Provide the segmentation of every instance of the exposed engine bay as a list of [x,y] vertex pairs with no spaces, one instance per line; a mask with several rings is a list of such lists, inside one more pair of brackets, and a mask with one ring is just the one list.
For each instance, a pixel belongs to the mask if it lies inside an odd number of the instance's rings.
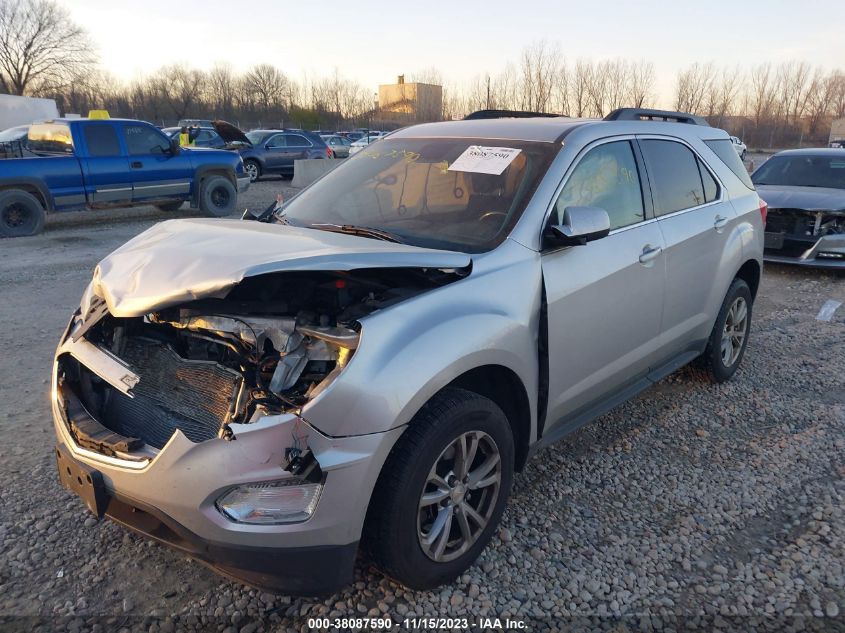
[[840,235],[845,234],[845,211],[814,211],[799,209],[775,209],[769,209],[766,226],[766,249],[788,251],[783,254],[797,256],[815,244],[819,238],[830,235]]
[[297,411],[325,390],[349,362],[358,346],[361,328],[357,319],[427,290],[460,278],[461,272],[424,269],[382,269],[345,272],[283,272],[245,279],[222,299],[201,299],[130,318],[116,318],[107,312],[93,325],[80,322],[77,327],[87,341],[125,364],[138,378],[126,382],[132,389],[119,389],[69,353],[59,357],[59,384],[66,393],[65,404],[74,436],[79,435],[81,412],[121,439],[124,449],[144,444],[161,449],[178,428],[194,443],[218,437],[233,439],[230,424],[250,423],[266,415]]

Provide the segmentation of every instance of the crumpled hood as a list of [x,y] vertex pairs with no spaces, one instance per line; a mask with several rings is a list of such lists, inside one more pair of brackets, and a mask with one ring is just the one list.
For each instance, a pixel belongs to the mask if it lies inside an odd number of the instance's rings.
[[757,185],[756,189],[758,194],[768,205],[772,209],[802,209],[810,211],[829,210],[845,210],[845,189],[773,185]]
[[104,258],[97,266],[81,307],[84,316],[94,295],[104,298],[111,314],[118,317],[131,317],[194,299],[225,296],[229,289],[247,277],[281,271],[351,270],[365,268],[420,268],[459,269],[470,265],[471,259],[468,254],[415,247],[351,235],[284,225],[232,220],[204,219],[181,219],[162,222],[140,234]]

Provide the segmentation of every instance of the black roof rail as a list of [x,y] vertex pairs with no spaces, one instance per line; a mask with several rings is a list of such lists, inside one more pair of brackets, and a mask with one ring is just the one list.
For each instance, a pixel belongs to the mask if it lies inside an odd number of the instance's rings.
[[706,126],[710,125],[703,117],[689,113],[674,111],[670,111],[642,108],[618,108],[603,118],[607,121],[656,121],[675,122]]
[[506,110],[498,109],[487,109],[474,112],[466,116],[463,120],[478,120],[487,119],[510,118],[556,117],[564,117],[565,115],[524,111]]

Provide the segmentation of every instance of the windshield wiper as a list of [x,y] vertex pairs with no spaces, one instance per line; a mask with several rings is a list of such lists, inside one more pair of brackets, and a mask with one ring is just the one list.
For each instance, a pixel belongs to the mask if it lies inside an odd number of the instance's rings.
[[308,225],[311,228],[356,235],[397,243],[404,243],[402,239],[390,232],[382,229],[346,224],[343,225],[330,223],[316,223]]

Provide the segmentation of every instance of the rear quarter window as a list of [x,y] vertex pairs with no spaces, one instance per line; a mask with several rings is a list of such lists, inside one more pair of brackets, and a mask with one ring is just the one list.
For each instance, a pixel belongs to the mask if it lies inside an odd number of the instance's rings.
[[97,157],[121,156],[121,150],[116,131],[114,127],[110,125],[84,125],[83,132],[88,149],[88,156]]
[[61,123],[45,123],[31,126],[28,135],[28,146],[32,151],[37,152],[69,154],[73,154],[73,141],[69,126]]
[[708,140],[704,142],[717,156],[738,178],[747,188],[753,190],[754,186],[748,173],[742,161],[734,148],[730,139],[720,139],[716,140]]

